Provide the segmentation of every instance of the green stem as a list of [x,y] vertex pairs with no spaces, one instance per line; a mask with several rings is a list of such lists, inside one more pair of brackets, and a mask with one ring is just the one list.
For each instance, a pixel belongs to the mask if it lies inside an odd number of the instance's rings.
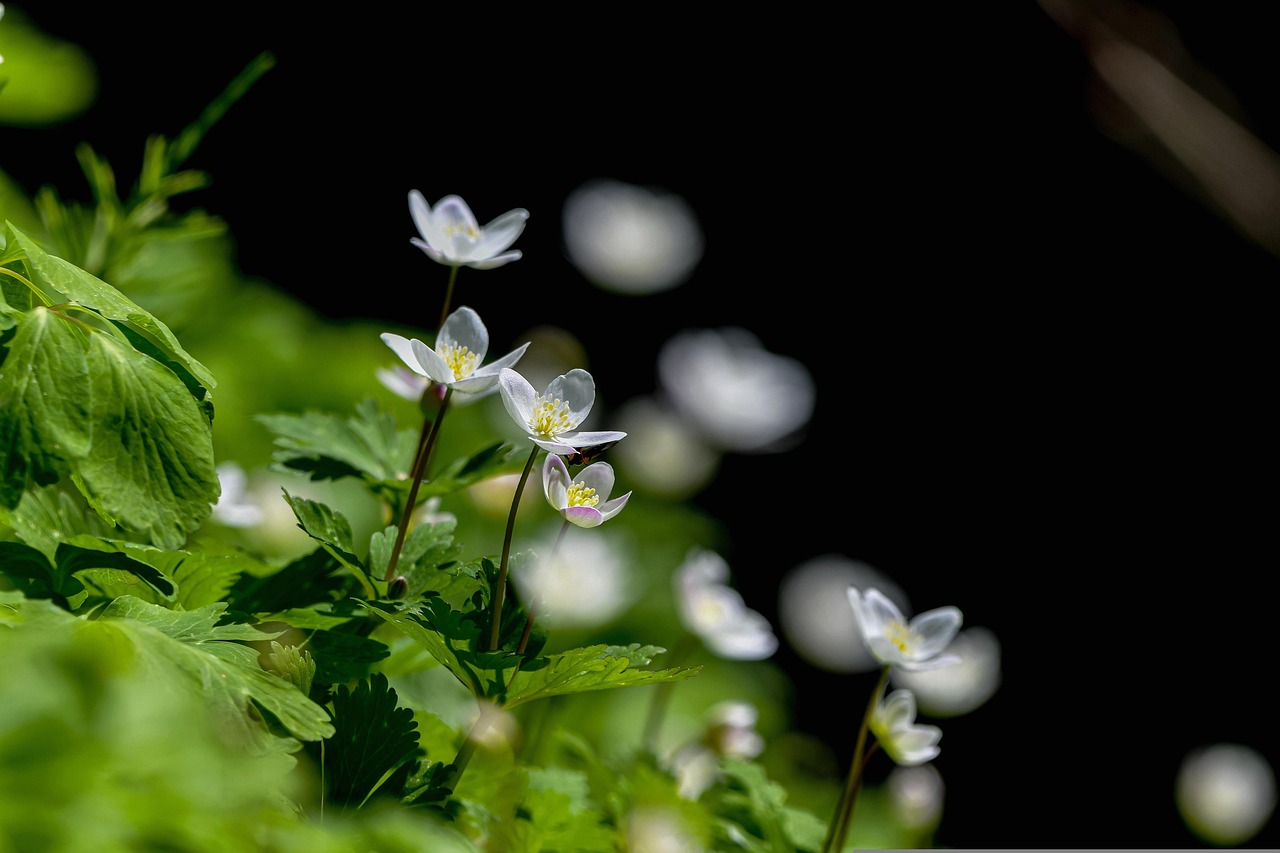
[[515,522],[523,490],[536,460],[540,447],[535,443],[514,493],[505,532],[499,574],[493,594],[493,608],[489,650],[494,650],[498,648],[501,630],[501,619],[509,567],[509,557]]
[[[535,613],[539,603],[535,595],[526,605],[527,616],[525,625],[515,651],[516,655],[523,656],[527,646],[535,621]],[[553,559],[571,523],[565,520],[562,525],[547,560]],[[522,656],[515,664],[510,678],[507,683],[507,690],[510,690],[523,662]]]
[[[427,464],[452,394],[452,387],[447,387],[436,416],[431,422],[424,422],[411,474],[411,486],[403,508],[395,542],[388,563],[384,579],[388,584],[394,579],[395,573],[417,499],[419,489],[426,472]],[[424,393],[434,393],[431,386]]]
[[881,670],[879,679],[872,693],[860,727],[848,775],[837,811],[832,821],[823,847],[824,853],[838,853],[843,850],[852,820],[854,809],[861,784],[868,754],[864,757],[870,717],[889,676],[890,667],[884,666]]
[[[644,732],[644,741],[652,751],[656,752],[658,732],[664,719],[674,686],[674,682],[665,682],[655,686]],[[694,635],[685,635],[672,653],[667,664],[673,667],[687,657],[694,647]]]
[[459,266],[450,266],[450,271],[445,298],[442,307],[442,311],[439,323],[438,328],[443,327],[444,323],[448,316],[457,277]]

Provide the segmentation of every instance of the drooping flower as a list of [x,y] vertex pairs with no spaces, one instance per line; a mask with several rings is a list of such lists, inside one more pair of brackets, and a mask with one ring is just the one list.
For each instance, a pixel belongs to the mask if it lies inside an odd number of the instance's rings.
[[863,596],[855,586],[849,586],[848,597],[864,641],[872,655],[882,664],[912,671],[937,668],[959,662],[959,655],[942,654],[959,630],[962,622],[961,610],[953,606],[940,607],[920,614],[908,621],[897,606],[877,589],[869,588]]
[[402,365],[395,365],[388,368],[379,368],[376,372],[376,377],[382,385],[400,397],[412,402],[419,402],[427,389],[431,384],[431,380],[426,377],[412,371]]
[[887,754],[898,764],[904,766],[916,766],[931,760],[941,752],[937,745],[942,735],[941,729],[936,726],[916,724],[916,702],[913,694],[908,689],[898,689],[880,698],[875,705],[868,720],[869,728]]
[[761,660],[769,657],[777,650],[779,642],[766,617],[747,607],[740,593],[728,585],[730,574],[728,563],[718,554],[707,549],[693,548],[675,574],[676,596],[682,621],[687,629],[698,636],[712,652],[727,659],[746,660]]
[[464,305],[449,315],[439,330],[434,349],[418,339],[409,339],[395,333],[383,333],[380,337],[402,360],[414,372],[461,394],[476,395],[492,390],[497,385],[499,372],[517,362],[529,346],[527,342],[491,364],[481,365],[489,347],[488,332],[477,313]]
[[571,455],[583,449],[621,440],[628,433],[619,431],[579,431],[578,427],[589,415],[596,396],[594,380],[587,370],[575,368],[553,379],[542,394],[538,394],[530,383],[514,369],[500,369],[498,379],[502,400],[508,413],[536,445],[552,454]]
[[610,499],[615,480],[614,470],[608,462],[594,462],[582,468],[575,477],[571,475],[562,457],[553,453],[547,456],[543,471],[544,493],[549,503],[567,521],[577,526],[587,528],[598,526],[621,511],[631,496],[632,492]]
[[439,200],[433,209],[418,190],[410,190],[408,197],[411,215],[421,238],[411,238],[410,242],[438,263],[455,267],[466,266],[478,269],[489,269],[498,267],[523,257],[520,250],[506,251],[522,233],[530,212],[522,208],[512,209],[481,227],[466,202],[457,195],[449,195]]

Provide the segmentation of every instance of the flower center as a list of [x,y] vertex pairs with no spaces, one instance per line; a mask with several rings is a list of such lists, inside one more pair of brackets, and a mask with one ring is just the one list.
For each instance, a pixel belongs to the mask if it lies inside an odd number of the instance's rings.
[[463,379],[471,375],[475,368],[478,360],[477,353],[469,351],[467,347],[451,343],[447,343],[437,349],[438,353],[450,368],[456,380]]
[[567,505],[571,507],[576,506],[593,507],[600,503],[600,498],[595,489],[586,486],[583,482],[579,481],[572,484],[566,489]]
[[562,433],[571,429],[572,425],[569,414],[569,408],[568,404],[558,399],[551,399],[540,395],[535,401],[530,419],[530,429],[536,435],[544,439],[553,439]]
[[479,232],[476,228],[461,222],[452,222],[444,226],[443,231],[446,236],[451,238],[456,235],[461,234],[474,241],[479,238]]
[[906,625],[898,621],[890,621],[885,627],[884,635],[887,640],[901,652],[907,653],[911,647],[912,643],[912,633]]

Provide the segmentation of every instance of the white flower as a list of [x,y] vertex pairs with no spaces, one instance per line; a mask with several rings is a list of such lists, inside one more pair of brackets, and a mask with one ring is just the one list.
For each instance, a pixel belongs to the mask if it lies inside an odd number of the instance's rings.
[[937,726],[915,724],[916,712],[915,698],[909,690],[899,689],[882,698],[875,704],[868,722],[869,728],[887,754],[898,764],[904,766],[920,765],[936,757],[941,752],[937,745],[943,733]]
[[588,528],[598,526],[622,510],[631,496],[631,492],[614,499],[609,498],[615,482],[615,474],[612,466],[605,462],[596,462],[583,467],[575,477],[571,476],[563,459],[557,454],[548,454],[543,471],[544,493],[549,503],[566,520],[580,527]]
[[742,328],[684,330],[663,343],[658,355],[658,372],[661,386],[676,410],[721,449],[747,453],[775,452],[788,447],[812,417],[816,399],[816,385],[807,367],[797,359],[769,352],[754,333]]
[[880,664],[911,670],[931,669],[959,662],[959,655],[941,654],[958,632],[962,622],[961,610],[952,606],[940,607],[918,615],[908,622],[896,605],[875,588],[869,588],[863,597],[855,586],[849,586],[848,598],[868,649]]
[[506,251],[522,233],[530,212],[522,208],[512,209],[480,228],[473,213],[462,198],[452,194],[440,199],[433,210],[419,191],[411,190],[408,197],[411,214],[421,238],[412,238],[410,242],[439,263],[453,267],[466,266],[478,269],[491,269],[519,259],[523,254],[518,250]]
[[675,575],[677,600],[682,620],[686,628],[700,637],[710,650],[724,658],[742,660],[760,660],[770,657],[777,649],[779,643],[767,619],[759,613],[747,607],[740,593],[728,586],[730,572],[728,565],[718,553],[700,548],[693,548]]
[[437,336],[434,349],[417,339],[409,339],[397,334],[383,333],[380,337],[402,360],[414,372],[459,393],[473,395],[491,391],[497,384],[499,371],[517,362],[528,347],[528,342],[487,366],[481,364],[488,350],[489,338],[487,330],[476,312],[468,307],[462,306],[450,314],[441,327]]
[[604,289],[620,293],[647,294],[668,290],[686,281],[702,256],[705,241],[694,212],[685,199],[668,191],[610,180],[592,180],[573,191],[564,202],[562,223],[566,252],[570,260],[586,278]]
[[383,386],[400,397],[415,403],[420,401],[431,382],[428,378],[418,374],[401,365],[395,365],[388,368],[379,368],[376,372],[376,376]]
[[251,527],[263,521],[266,515],[263,509],[251,499],[247,487],[248,482],[246,473],[242,467],[234,462],[224,462],[217,466],[216,471],[221,489],[219,498],[212,508],[212,516],[214,520],[229,527]]
[[580,368],[575,368],[554,378],[540,396],[520,373],[505,367],[499,373],[499,383],[502,400],[509,415],[527,434],[535,444],[553,454],[570,455],[584,448],[620,441],[628,433],[617,431],[579,431],[578,427],[589,415],[596,397],[594,381],[590,373]]

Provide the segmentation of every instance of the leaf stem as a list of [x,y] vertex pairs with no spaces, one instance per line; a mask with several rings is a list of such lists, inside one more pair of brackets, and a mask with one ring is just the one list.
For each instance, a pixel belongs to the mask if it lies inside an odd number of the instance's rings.
[[[384,580],[389,583],[393,580],[415,506],[420,485],[425,476],[428,462],[452,393],[452,387],[447,387],[435,418],[431,422],[424,421],[411,474],[411,486],[404,505],[398,527],[396,540],[389,558]],[[433,389],[429,386],[423,394],[433,393]]]
[[493,610],[489,646],[489,650],[497,650],[499,643],[502,612],[509,569],[509,557],[515,522],[522,493],[541,448],[536,443],[532,449],[514,494],[505,531],[499,573],[493,595]]
[[890,666],[882,666],[877,684],[873,690],[861,723],[848,775],[837,811],[828,830],[828,834],[823,846],[824,853],[839,853],[844,847],[848,834],[866,763],[869,753],[864,756],[869,726],[870,717],[889,675]]

